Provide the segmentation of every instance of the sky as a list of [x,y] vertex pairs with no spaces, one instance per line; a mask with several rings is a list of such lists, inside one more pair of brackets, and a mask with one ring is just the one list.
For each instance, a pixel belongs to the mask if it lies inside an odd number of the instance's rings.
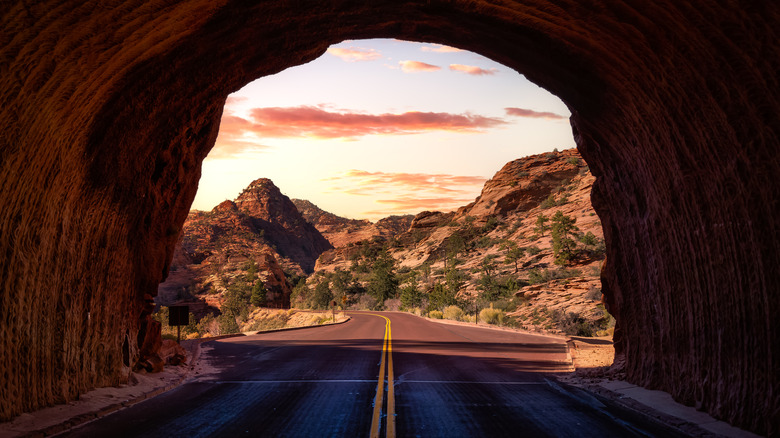
[[258,178],[269,178],[288,197],[308,200],[325,210],[346,218],[375,220],[392,215],[413,214],[426,210],[449,211],[472,202],[479,194],[485,182],[509,161],[533,154],[574,147],[567,106],[557,98],[513,70],[480,55],[446,46],[382,39],[341,42],[313,61],[252,82],[227,98],[216,144],[202,165],[202,175],[192,209],[209,210],[226,199],[235,199],[244,188]]

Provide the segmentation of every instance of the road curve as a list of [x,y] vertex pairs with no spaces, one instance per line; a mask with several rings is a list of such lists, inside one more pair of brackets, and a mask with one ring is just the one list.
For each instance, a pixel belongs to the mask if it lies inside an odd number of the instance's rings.
[[301,437],[369,437],[373,436],[470,437],[506,437],[668,436],[669,431],[623,418],[586,393],[556,384],[549,374],[566,371],[566,347],[561,339],[467,326],[435,323],[409,314],[390,312],[350,312],[351,320],[344,324],[254,335],[208,342],[200,359],[209,363],[211,371],[194,377],[175,389],[64,434],[70,437],[184,437],[238,436]]

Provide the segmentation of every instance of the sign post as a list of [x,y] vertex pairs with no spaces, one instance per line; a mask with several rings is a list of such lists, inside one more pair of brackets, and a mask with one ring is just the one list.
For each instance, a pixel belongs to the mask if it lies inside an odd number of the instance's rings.
[[177,326],[177,343],[180,343],[180,338],[181,326],[185,326],[189,325],[189,307],[186,305],[182,305],[178,306],[169,306],[169,326]]
[[337,303],[334,299],[331,303],[332,311],[332,320],[334,325],[336,321],[335,316],[335,308],[337,304]]

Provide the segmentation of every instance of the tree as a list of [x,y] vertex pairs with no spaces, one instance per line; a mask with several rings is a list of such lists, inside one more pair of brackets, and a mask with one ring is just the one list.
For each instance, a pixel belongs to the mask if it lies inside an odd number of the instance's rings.
[[514,264],[515,270],[514,272],[517,273],[519,268],[518,265],[518,261],[523,258],[525,252],[525,248],[519,247],[514,241],[509,241],[506,245],[505,250],[506,248],[504,263],[509,264]]
[[485,255],[480,264],[480,265],[484,271],[485,275],[492,276],[493,272],[496,267],[494,260],[498,257],[495,254]]
[[446,247],[445,256],[447,259],[456,257],[459,253],[465,250],[466,246],[466,242],[464,238],[459,231],[456,231],[446,239]]
[[227,312],[222,314],[217,318],[219,330],[219,335],[236,333],[240,332],[240,328],[237,322],[236,318],[234,314],[230,312]]
[[265,305],[267,300],[267,291],[264,284],[261,280],[257,280],[254,285],[251,291],[250,302],[253,306],[259,307]]
[[401,304],[407,309],[411,309],[422,305],[422,301],[423,295],[421,291],[417,288],[416,284],[411,283],[402,288],[400,298]]
[[323,279],[315,288],[313,296],[313,307],[320,309],[327,309],[333,299],[333,295],[330,289],[328,279]]
[[342,302],[349,288],[352,281],[352,275],[347,271],[343,271],[339,268],[335,268],[337,269],[329,276],[332,290],[334,297],[338,302]]
[[230,313],[241,320],[245,320],[248,316],[248,305],[251,292],[246,284],[232,284],[225,293],[223,301],[220,310],[224,313]]
[[290,299],[291,305],[300,308],[304,308],[309,307],[310,295],[310,290],[306,282],[306,278],[301,278],[298,282],[293,289]]
[[551,233],[553,244],[553,250],[556,264],[563,265],[567,263],[574,257],[576,249],[576,241],[572,238],[573,233],[579,229],[575,226],[576,218],[565,215],[559,210],[553,217],[551,221]]
[[454,295],[445,284],[437,282],[429,292],[429,299],[428,310],[439,310],[449,305],[456,305],[457,301]]
[[549,221],[549,217],[545,215],[540,213],[537,218],[536,226],[533,231],[543,237],[545,232],[551,228],[545,224]]
[[248,261],[246,266],[247,272],[246,277],[245,277],[247,282],[252,283],[258,278],[257,273],[259,268],[257,264],[252,260],[250,260],[251,261]]
[[500,297],[502,291],[500,285],[496,282],[494,277],[484,274],[479,279],[477,288],[481,290],[480,297],[486,301],[490,302],[495,301]]
[[464,284],[468,280],[468,276],[460,270],[456,268],[454,263],[451,263],[445,274],[445,284],[448,296],[452,297],[452,299],[443,305],[457,305],[457,296]]
[[374,262],[368,286],[368,293],[370,294],[380,302],[384,302],[386,299],[394,297],[397,293],[398,289],[398,281],[395,274],[395,259],[389,254],[387,250],[383,248],[378,255]]

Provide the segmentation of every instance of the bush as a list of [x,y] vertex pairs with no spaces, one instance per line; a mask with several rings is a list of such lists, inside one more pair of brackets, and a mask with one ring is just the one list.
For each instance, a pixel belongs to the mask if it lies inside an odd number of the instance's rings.
[[384,310],[387,311],[399,311],[401,307],[401,302],[399,299],[391,298],[384,301]]
[[574,312],[567,312],[556,309],[551,312],[551,317],[553,321],[562,331],[568,335],[584,336],[589,337],[594,336],[594,325],[588,321],[578,313]]
[[540,253],[542,250],[536,246],[530,246],[526,248],[526,251],[529,255],[534,256]]
[[433,310],[428,313],[428,317],[434,319],[443,319],[443,314],[441,311],[435,310]]
[[505,314],[502,310],[491,308],[487,308],[480,311],[480,320],[488,324],[501,325],[504,320]]
[[443,312],[443,318],[450,320],[458,321],[462,320],[464,315],[464,311],[457,306],[451,305],[445,308]]
[[380,304],[376,298],[368,294],[362,294],[354,306],[355,310],[379,310],[378,308]]
[[593,301],[600,301],[602,296],[602,293],[600,288],[594,287],[590,287],[587,293],[586,294],[586,298],[589,299]]

